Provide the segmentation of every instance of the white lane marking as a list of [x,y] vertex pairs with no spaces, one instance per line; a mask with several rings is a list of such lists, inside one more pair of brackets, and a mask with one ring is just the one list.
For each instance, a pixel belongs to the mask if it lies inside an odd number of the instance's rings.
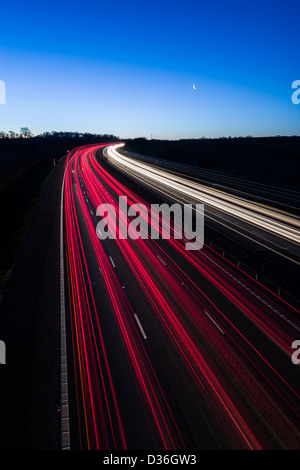
[[137,315],[138,314],[134,314],[134,316],[141,332],[143,336],[144,339],[147,339],[147,337],[143,328]]
[[[269,250],[273,251],[282,257],[286,258],[294,263],[299,264],[299,262],[292,258],[282,253],[280,244],[272,242],[277,248],[272,248],[252,237],[226,224],[215,218],[210,215],[206,214],[206,217],[219,223],[235,232]],[[119,169],[124,173],[128,172],[128,169],[126,167],[126,162],[123,162],[123,166],[115,162],[120,159],[124,155],[118,154],[114,149],[115,155],[110,153],[110,159],[108,159],[108,163],[115,167],[115,166]],[[174,183],[171,191],[164,189],[164,190],[156,186],[156,190],[165,195],[171,195],[174,199]],[[139,181],[141,181],[141,174],[137,174],[131,173],[131,177],[132,176]],[[134,162],[134,167],[136,171],[141,172],[141,170],[137,170],[136,166],[137,164],[136,159]],[[149,185],[144,176],[142,179],[144,184]],[[184,199],[177,196],[177,201],[179,202],[184,201]],[[157,175],[151,177],[153,178],[157,178]],[[124,158],[128,161],[128,156]],[[184,192],[185,196],[189,193]],[[262,239],[263,234],[261,234],[260,237]],[[164,183],[168,186],[171,184]],[[154,186],[152,182],[151,187]],[[257,223],[258,218],[256,218]],[[129,166],[131,165],[127,163]],[[147,172],[148,174],[150,170]],[[255,218],[254,221],[255,224]],[[275,230],[278,231],[278,229]]]
[[165,267],[166,265],[166,263],[161,259],[159,255],[157,255],[157,257],[161,262]]
[[203,310],[204,312],[215,325],[223,335],[225,334],[221,328],[219,326],[214,320],[208,313],[204,308]]
[[63,424],[61,430],[61,446],[62,450],[70,450],[70,435],[69,412],[68,380],[67,367],[67,351],[65,347],[66,343],[66,323],[65,300],[64,266],[64,194],[66,174],[68,170],[69,165],[72,160],[69,160],[65,169],[62,183],[60,207],[60,324],[61,328],[60,333],[61,354],[60,363],[61,368],[60,383],[61,411],[61,417],[63,420]]
[[111,256],[109,256],[112,266],[115,268],[115,264]]
[[[281,214],[273,210],[250,202],[239,197],[233,196],[223,192],[214,190],[200,184],[191,183],[188,179],[172,175],[165,171],[159,170],[148,164],[137,162],[137,161],[119,154],[116,149],[122,144],[108,148],[108,153],[113,165],[120,168],[134,177],[155,180],[156,184],[160,183],[173,191],[194,197],[201,200],[201,202],[214,207],[248,222],[253,225],[258,226],[274,233],[278,236],[292,240],[294,243],[299,240],[298,228],[299,224],[298,220],[285,214]],[[289,225],[294,225],[293,229]]]
[[247,291],[251,293],[260,301],[275,313],[279,315],[295,329],[300,332],[300,327],[296,324],[283,315],[275,308],[259,295],[253,291],[250,287],[240,280],[225,268],[222,266],[210,256],[204,252],[202,252],[202,256],[206,257],[208,259],[220,269],[228,276],[240,285]]

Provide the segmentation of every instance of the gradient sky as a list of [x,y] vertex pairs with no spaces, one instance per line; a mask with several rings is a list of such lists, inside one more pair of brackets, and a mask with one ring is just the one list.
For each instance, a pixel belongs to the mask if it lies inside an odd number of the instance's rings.
[[56,1],[49,2],[12,0],[1,5],[0,54],[0,79],[6,83],[6,105],[0,105],[0,131],[17,131],[26,125],[35,134],[47,131],[71,131],[114,134],[120,137],[189,138],[229,136],[300,135],[300,106],[292,103],[292,81],[300,79],[300,54],[299,1],[276,2],[263,0],[250,2],[238,1],[136,1]]

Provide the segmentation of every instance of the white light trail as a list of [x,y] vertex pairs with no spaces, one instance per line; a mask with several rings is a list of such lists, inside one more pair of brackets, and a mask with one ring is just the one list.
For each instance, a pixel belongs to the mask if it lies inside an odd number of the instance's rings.
[[174,193],[176,192],[236,217],[260,228],[268,231],[278,236],[297,244],[300,244],[300,219],[291,215],[269,207],[249,201],[239,197],[231,195],[225,192],[196,183],[185,178],[174,175],[166,171],[128,157],[120,154],[117,149],[125,144],[118,144],[105,149],[105,153],[111,163],[134,177],[149,183],[159,184],[167,188],[171,188]]

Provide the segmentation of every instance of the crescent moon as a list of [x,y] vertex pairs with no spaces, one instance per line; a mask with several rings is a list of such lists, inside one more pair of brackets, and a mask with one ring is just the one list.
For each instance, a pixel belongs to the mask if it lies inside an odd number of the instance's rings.
[[193,89],[196,89],[195,83],[193,86]]

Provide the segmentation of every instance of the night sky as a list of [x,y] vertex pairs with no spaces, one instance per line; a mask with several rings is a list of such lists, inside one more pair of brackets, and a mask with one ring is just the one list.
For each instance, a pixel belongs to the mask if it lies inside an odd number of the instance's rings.
[[71,131],[114,134],[121,137],[188,138],[231,136],[245,136],[300,135],[300,106],[292,103],[292,81],[300,79],[299,54],[300,39],[299,16],[299,1],[276,2],[263,0],[250,2],[236,1],[158,1],[144,2],[136,1],[60,2],[55,0],[50,3],[37,1],[9,1],[1,4],[0,57],[0,79],[6,84],[6,104],[0,104],[0,131],[17,131],[25,125],[35,134],[47,131]]

